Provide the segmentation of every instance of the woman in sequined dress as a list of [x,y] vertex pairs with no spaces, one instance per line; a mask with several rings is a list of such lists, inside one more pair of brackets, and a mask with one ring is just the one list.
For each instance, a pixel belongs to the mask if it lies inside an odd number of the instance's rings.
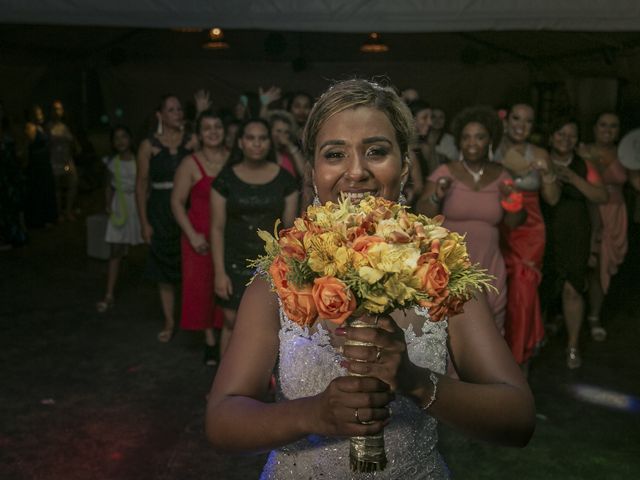
[[220,350],[223,355],[234,327],[236,315],[243,293],[254,272],[247,265],[248,259],[256,258],[263,251],[263,244],[257,234],[257,230],[271,231],[276,220],[280,218],[285,227],[291,227],[297,211],[298,199],[297,183],[292,175],[277,163],[268,123],[262,119],[247,120],[240,128],[237,145],[232,152],[228,164],[219,174],[212,184],[211,203],[211,241],[215,275],[214,286],[218,304],[223,308],[224,322],[221,334]]
[[[319,319],[311,330],[291,322],[279,309],[278,300],[266,282],[258,278],[248,287],[239,309],[233,336],[216,376],[207,406],[207,432],[210,440],[220,452],[272,451],[261,478],[274,479],[326,478],[437,479],[449,478],[448,470],[437,450],[437,418],[476,437],[508,445],[524,446],[532,435],[535,418],[533,399],[526,382],[494,324],[484,296],[466,303],[465,313],[437,323],[428,321],[424,312],[410,311],[363,319],[379,328],[343,328]],[[315,103],[303,136],[304,153],[313,164],[314,182],[320,202],[335,201],[343,193],[357,200],[364,192],[398,201],[402,183],[408,175],[407,153],[413,130],[410,112],[391,88],[362,80],[349,80],[335,84]],[[375,474],[352,474],[349,470],[349,437],[376,434],[384,429],[388,468]],[[271,373],[277,365],[276,402],[265,402]],[[460,381],[443,376],[449,354],[458,369]],[[374,347],[343,346],[344,339],[374,342]],[[364,377],[348,376],[349,372],[369,375]]]

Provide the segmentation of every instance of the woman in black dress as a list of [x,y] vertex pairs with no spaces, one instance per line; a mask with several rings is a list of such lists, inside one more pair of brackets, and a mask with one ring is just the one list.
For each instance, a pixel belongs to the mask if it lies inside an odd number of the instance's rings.
[[227,165],[220,173],[212,184],[211,207],[211,235],[215,277],[215,292],[218,298],[217,302],[223,309],[225,318],[221,338],[221,354],[226,349],[234,324],[241,297],[254,272],[247,265],[247,260],[255,258],[263,251],[263,242],[256,233],[258,229],[272,232],[276,219],[281,218],[285,228],[292,226],[297,212],[298,197],[297,184],[293,176],[277,164],[268,123],[262,119],[252,119],[244,123],[239,130],[238,139]]
[[578,348],[580,328],[583,320],[585,309],[584,295],[587,289],[587,266],[590,250],[591,226],[587,202],[602,203],[607,201],[608,195],[595,168],[583,159],[584,155],[580,155],[585,146],[576,149],[578,137],[578,127],[575,120],[564,118],[554,122],[549,140],[550,148],[550,155],[561,189],[560,199],[553,207],[547,206],[545,210],[545,220],[547,231],[547,245],[544,266],[545,273],[543,291],[547,292],[547,299],[560,296],[565,323],[568,335],[567,366],[572,369],[580,367],[581,361]]
[[158,334],[158,341],[167,342],[172,338],[175,325],[175,285],[181,282],[180,258],[181,254],[180,239],[181,231],[172,214],[170,203],[174,174],[182,158],[192,152],[197,143],[195,136],[184,134],[184,115],[180,101],[173,95],[164,95],[156,113],[158,124],[157,131],[140,144],[137,160],[136,198],[143,239],[150,246],[145,273],[145,277],[158,283],[164,319],[164,327]]

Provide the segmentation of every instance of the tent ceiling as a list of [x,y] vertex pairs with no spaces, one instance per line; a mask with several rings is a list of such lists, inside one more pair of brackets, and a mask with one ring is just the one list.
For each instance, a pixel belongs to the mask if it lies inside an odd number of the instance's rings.
[[186,1],[154,0],[87,0],[79,1],[57,0],[2,0],[0,22],[24,24],[90,25],[164,28],[182,26],[208,27],[214,24],[229,29],[266,29],[284,31],[366,32],[372,30],[392,32],[477,31],[490,30],[622,31],[640,31],[640,4],[635,0],[396,0],[318,0],[302,1],[280,0],[190,0]]

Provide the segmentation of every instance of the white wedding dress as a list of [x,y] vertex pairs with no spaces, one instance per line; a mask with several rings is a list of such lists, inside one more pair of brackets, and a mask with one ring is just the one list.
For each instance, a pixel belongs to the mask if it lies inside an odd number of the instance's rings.
[[[260,479],[268,480],[335,479],[399,479],[436,480],[449,478],[448,470],[437,450],[437,421],[407,398],[398,395],[390,405],[392,413],[391,422],[385,427],[384,434],[388,464],[384,471],[372,473],[351,473],[349,465],[349,439],[312,436],[272,451]],[[346,370],[339,365],[342,358],[330,343],[329,332],[320,325],[314,333],[290,321],[281,310],[279,339],[280,347],[277,400],[293,399],[315,395],[323,391],[335,377],[347,375]],[[420,336],[416,334],[413,327],[409,326],[405,331],[409,357],[414,364],[444,375],[447,363],[447,321],[435,323],[428,320],[423,309],[416,309],[417,313],[425,319]]]

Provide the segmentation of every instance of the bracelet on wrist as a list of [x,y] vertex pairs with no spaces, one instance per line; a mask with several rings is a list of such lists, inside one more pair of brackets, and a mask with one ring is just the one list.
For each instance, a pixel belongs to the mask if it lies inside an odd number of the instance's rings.
[[431,381],[433,389],[430,397],[426,404],[422,405],[420,408],[425,411],[431,407],[436,400],[437,396],[437,389],[439,381],[439,378],[432,370],[429,375],[429,380]]

